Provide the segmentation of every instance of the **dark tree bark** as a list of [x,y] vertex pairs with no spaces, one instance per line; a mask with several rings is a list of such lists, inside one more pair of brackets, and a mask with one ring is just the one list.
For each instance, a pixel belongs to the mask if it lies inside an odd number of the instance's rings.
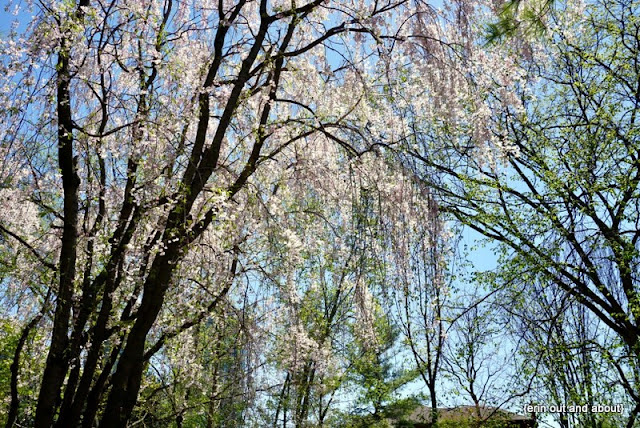
[[58,131],[58,160],[62,176],[64,195],[64,223],[59,265],[59,284],[57,292],[52,338],[38,399],[35,422],[36,428],[50,427],[53,422],[62,384],[66,376],[69,362],[68,347],[69,341],[68,332],[76,267],[78,207],[78,191],[80,183],[73,151],[73,123],[71,111],[69,87],[70,80],[68,40],[62,38],[58,60],[57,97]]

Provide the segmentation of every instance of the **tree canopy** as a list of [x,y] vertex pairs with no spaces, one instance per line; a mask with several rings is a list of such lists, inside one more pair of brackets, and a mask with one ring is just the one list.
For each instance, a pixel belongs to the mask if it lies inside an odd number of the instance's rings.
[[[411,426],[410,414],[419,406],[428,405],[431,423],[437,424],[441,408],[467,404],[476,410],[470,425],[496,424],[485,408],[522,412],[525,404],[623,405],[623,412],[564,412],[542,415],[564,426],[635,426],[640,407],[640,288],[639,284],[640,148],[637,113],[640,106],[640,3],[634,0],[599,1],[370,1],[333,0],[297,1],[54,0],[30,3],[6,2],[15,15],[0,39],[0,201],[0,392],[3,398],[0,422],[9,427],[225,426]],[[464,250],[463,236],[471,229],[483,236],[498,259],[497,269],[481,272]]]

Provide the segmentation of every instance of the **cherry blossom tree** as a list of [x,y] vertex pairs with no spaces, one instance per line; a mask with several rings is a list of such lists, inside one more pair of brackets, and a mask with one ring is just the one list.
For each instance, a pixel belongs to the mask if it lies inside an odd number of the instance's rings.
[[[2,148],[1,191],[7,207],[0,216],[3,254],[7,254],[6,297],[23,324],[31,313],[50,335],[33,424],[38,427],[73,425],[124,426],[132,415],[149,362],[164,346],[221,309],[224,302],[263,250],[253,247],[266,224],[259,205],[269,193],[275,196],[280,172],[289,169],[291,160],[326,156],[332,162],[361,155],[381,143],[391,144],[406,132],[377,83],[390,64],[380,60],[398,37],[396,24],[420,15],[423,5],[406,2],[257,2],[83,1],[38,3],[18,12],[16,25],[2,43]],[[341,179],[339,173],[300,183],[313,192],[316,186]]]

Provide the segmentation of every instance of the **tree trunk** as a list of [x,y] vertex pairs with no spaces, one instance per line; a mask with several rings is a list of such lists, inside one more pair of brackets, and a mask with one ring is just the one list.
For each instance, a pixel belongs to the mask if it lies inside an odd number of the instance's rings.
[[69,89],[69,51],[67,40],[63,37],[58,58],[57,104],[58,126],[58,161],[62,176],[64,196],[64,222],[59,264],[59,283],[51,342],[41,385],[36,412],[35,428],[48,428],[52,425],[59,400],[60,391],[68,370],[69,361],[68,350],[69,339],[68,332],[76,266],[78,205],[78,192],[80,181],[76,169],[76,162],[73,155],[73,123],[71,113]]
[[130,417],[136,403],[145,364],[144,353],[147,335],[155,320],[162,306],[167,288],[178,259],[178,248],[175,244],[166,250],[166,254],[155,259],[144,287],[143,297],[137,318],[128,336],[126,344],[118,362],[116,371],[112,378],[112,386],[102,420],[100,424],[100,428],[107,428],[125,426],[127,421]]

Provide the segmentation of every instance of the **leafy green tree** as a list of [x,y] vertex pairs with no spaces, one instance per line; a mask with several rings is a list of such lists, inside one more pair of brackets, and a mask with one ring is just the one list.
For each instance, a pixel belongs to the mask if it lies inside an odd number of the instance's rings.
[[[519,345],[514,356],[516,370],[512,379],[515,387],[529,392],[527,396],[530,403],[563,403],[590,407],[610,401],[623,404],[630,409],[634,403],[619,383],[618,373],[628,370],[628,359],[613,357],[622,346],[616,335],[611,333],[599,318],[561,289],[531,275],[523,274],[516,269],[501,268],[499,272],[485,276],[485,282],[499,288],[496,292],[497,313],[509,314],[506,329]],[[622,426],[626,423],[624,415],[613,413],[594,413],[589,411],[556,413],[550,415],[561,427],[582,426]],[[516,262],[517,258],[505,261],[506,266]]]
[[372,342],[362,341],[355,342],[351,348],[353,369],[350,373],[349,379],[358,393],[354,408],[340,426],[352,428],[377,427],[385,427],[406,417],[420,402],[418,397],[412,396],[403,398],[400,394],[401,388],[414,380],[419,376],[419,372],[409,365],[402,364],[397,345],[401,334],[398,328],[392,324],[390,318],[382,314],[378,307],[374,328],[376,332],[375,338]]
[[[499,268],[511,282],[498,281],[495,286],[512,287],[519,283],[524,301],[541,298],[530,285],[532,281],[560,291],[599,320],[602,326],[596,340],[601,359],[615,361],[617,383],[632,404],[626,425],[632,427],[640,408],[640,290],[638,273],[640,269],[640,135],[638,131],[640,102],[640,42],[639,3],[633,0],[593,1],[579,11],[560,3],[547,15],[549,31],[534,43],[530,55],[521,57],[511,73],[521,77],[509,83],[496,82],[484,96],[493,102],[487,135],[469,137],[463,125],[432,123],[417,136],[418,148],[413,150],[414,170],[435,189],[443,211],[500,245],[502,256]],[[507,55],[521,51],[516,40],[496,48]],[[616,337],[614,343],[602,338]]]

